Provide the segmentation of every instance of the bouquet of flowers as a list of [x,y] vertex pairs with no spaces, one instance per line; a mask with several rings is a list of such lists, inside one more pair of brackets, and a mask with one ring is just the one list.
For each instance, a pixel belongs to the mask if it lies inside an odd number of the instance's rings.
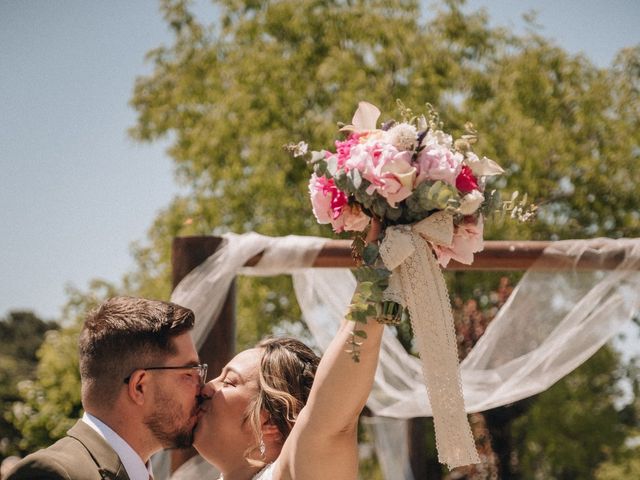
[[[401,122],[390,121],[378,126],[379,108],[361,101],[351,124],[341,127],[347,138],[335,142],[335,151],[311,151],[309,162],[313,167],[309,188],[313,212],[318,222],[331,224],[335,232],[354,231],[353,252],[360,265],[354,272],[359,281],[347,316],[356,322],[348,349],[355,361],[359,361],[359,347],[367,334],[356,326],[371,316],[384,323],[396,324],[409,317],[422,363],[423,374],[433,413],[439,457],[452,468],[479,461],[465,412],[459,374],[456,338],[448,294],[441,271],[452,259],[465,264],[472,264],[474,253],[483,250],[483,219],[488,213],[509,210],[512,216],[526,221],[533,213],[536,207],[527,207],[527,197],[518,202],[515,193],[508,202],[502,202],[497,191],[486,188],[488,178],[504,174],[503,169],[493,160],[478,156],[472,149],[478,137],[471,123],[465,126],[466,133],[456,140],[443,131],[437,114],[429,105],[427,115],[415,115],[400,103]],[[378,242],[366,243],[365,238],[372,218],[381,226]],[[288,146],[295,156],[308,155],[306,142]]]
[[[399,101],[402,122],[389,121],[378,127],[380,109],[366,102],[360,102],[351,124],[339,129],[346,134],[346,139],[335,141],[335,151],[312,151],[309,162],[313,167],[309,188],[313,212],[319,224],[332,224],[334,232],[354,231],[353,251],[362,266],[355,271],[360,286],[349,312],[350,319],[363,322],[372,315],[387,323],[397,323],[407,316],[407,310],[397,302],[384,300],[390,273],[381,260],[378,244],[365,245],[364,236],[373,216],[382,223],[382,238],[388,226],[411,225],[435,215],[440,219],[443,215],[451,220],[452,234],[449,243],[426,238],[440,265],[445,268],[451,259],[471,265],[475,253],[483,250],[483,217],[498,210],[510,211],[511,216],[526,220],[533,214],[533,209],[528,209],[526,196],[518,202],[516,192],[507,203],[501,201],[498,191],[485,189],[488,178],[503,174],[503,169],[493,160],[479,156],[471,149],[478,136],[471,123],[465,125],[466,133],[454,141],[451,135],[443,131],[437,113],[429,104],[427,115],[415,115]],[[308,150],[305,142],[288,146],[295,156],[305,156]],[[365,333],[355,329],[351,348],[352,357],[358,361],[358,337]]]

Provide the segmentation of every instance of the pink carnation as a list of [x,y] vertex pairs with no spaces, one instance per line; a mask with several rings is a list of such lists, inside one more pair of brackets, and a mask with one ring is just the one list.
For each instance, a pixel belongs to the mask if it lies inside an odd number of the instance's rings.
[[338,159],[337,164],[339,168],[343,168],[345,164],[350,157],[351,149],[355,146],[359,144],[359,135],[356,133],[354,133],[349,136],[347,140],[343,141],[336,141],[335,144],[337,151],[337,157]]
[[433,244],[433,247],[439,262],[443,268],[446,267],[451,259],[467,265],[472,263],[475,253],[483,250],[483,218],[479,215],[477,219],[472,219],[468,222],[463,223],[455,227],[452,246],[445,246]]
[[417,158],[418,168],[418,175],[416,180],[416,184],[422,183],[426,180],[431,180],[435,181],[440,180],[453,186],[456,186],[456,179],[461,170],[463,157],[460,153],[455,153],[445,146],[438,144],[429,144],[420,152]]
[[478,190],[477,180],[474,176],[471,168],[465,165],[462,168],[456,180],[456,188],[460,191],[464,193],[468,193],[474,190]]

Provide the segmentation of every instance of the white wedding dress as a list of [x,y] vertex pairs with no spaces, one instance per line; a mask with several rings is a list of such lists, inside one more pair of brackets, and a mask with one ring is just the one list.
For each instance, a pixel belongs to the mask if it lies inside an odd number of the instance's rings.
[[[277,460],[275,462],[267,465],[255,475],[253,476],[251,480],[272,480],[273,470]],[[223,476],[219,476],[217,480],[224,480]]]
[[251,479],[254,480],[272,480],[273,476],[273,471],[275,466],[277,462],[277,459],[276,462],[269,464],[259,472]]

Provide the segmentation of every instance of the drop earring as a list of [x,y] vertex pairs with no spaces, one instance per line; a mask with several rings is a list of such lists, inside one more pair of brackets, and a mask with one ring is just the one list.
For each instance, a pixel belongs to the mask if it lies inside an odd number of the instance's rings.
[[266,446],[262,437],[261,436],[259,443],[259,450],[261,458],[265,458]]

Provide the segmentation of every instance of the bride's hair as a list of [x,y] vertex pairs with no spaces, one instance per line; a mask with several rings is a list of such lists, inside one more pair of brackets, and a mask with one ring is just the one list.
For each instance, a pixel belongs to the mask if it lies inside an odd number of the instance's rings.
[[266,339],[258,343],[255,347],[263,350],[259,369],[258,382],[259,391],[256,397],[249,407],[246,419],[251,425],[257,442],[255,446],[248,449],[247,454],[254,451],[259,450],[261,437],[261,410],[267,411],[269,418],[269,422],[277,427],[282,439],[282,444],[286,440],[301,410],[307,402],[320,358],[305,344],[293,338],[283,337]]

